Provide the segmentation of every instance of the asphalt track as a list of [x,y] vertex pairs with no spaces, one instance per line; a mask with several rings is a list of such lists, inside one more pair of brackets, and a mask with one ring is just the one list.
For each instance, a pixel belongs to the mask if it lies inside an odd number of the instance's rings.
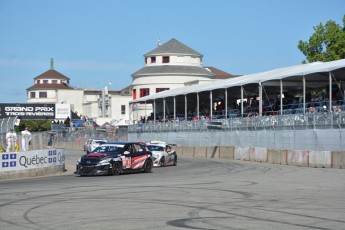
[[73,175],[75,159],[84,152],[70,151],[66,153],[67,172],[56,175],[25,179],[0,181],[0,230],[15,229],[117,229],[123,230],[162,229],[309,229],[345,229],[345,169],[308,168],[227,160],[191,159],[178,158],[178,165],[164,168],[154,168],[153,173],[130,174],[117,176],[79,177]]

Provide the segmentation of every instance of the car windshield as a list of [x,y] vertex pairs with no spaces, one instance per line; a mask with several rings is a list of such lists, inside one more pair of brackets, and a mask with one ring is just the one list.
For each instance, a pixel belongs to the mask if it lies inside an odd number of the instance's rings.
[[147,145],[147,148],[151,151],[165,151],[165,148],[161,146],[153,145]]
[[102,140],[95,140],[94,143],[97,144],[101,144],[99,145],[106,143],[106,141]]
[[91,152],[94,153],[103,153],[114,154],[121,153],[122,150],[124,146],[122,145],[115,145],[117,146],[113,145],[115,146],[101,146],[97,147],[94,151]]

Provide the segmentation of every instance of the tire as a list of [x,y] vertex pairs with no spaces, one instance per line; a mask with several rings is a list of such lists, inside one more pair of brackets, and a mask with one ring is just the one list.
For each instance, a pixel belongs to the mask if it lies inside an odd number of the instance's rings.
[[177,166],[177,155],[175,155],[175,157],[174,161],[173,166]]
[[119,175],[121,174],[121,170],[122,166],[120,163],[121,162],[115,162],[113,165],[113,166],[111,170],[111,175]]
[[160,166],[162,167],[166,167],[165,160],[165,159],[163,156],[160,160]]
[[152,160],[146,160],[145,164],[144,165],[144,172],[147,173],[152,173],[153,164]]

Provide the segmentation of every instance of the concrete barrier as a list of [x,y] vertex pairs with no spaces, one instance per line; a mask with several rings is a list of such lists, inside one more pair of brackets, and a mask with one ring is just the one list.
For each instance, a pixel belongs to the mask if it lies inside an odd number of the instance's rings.
[[288,150],[287,155],[287,164],[290,165],[299,166],[308,167],[309,165],[309,153],[308,151],[300,150]]
[[267,149],[267,162],[271,164],[279,164],[286,165],[287,163],[287,150],[281,150]]
[[332,160],[331,159],[332,168],[334,168],[345,169],[345,152],[333,151],[331,152]]
[[266,148],[254,147],[256,148],[251,147],[250,149],[249,147],[249,160],[251,161],[258,162],[267,163],[267,150]]
[[194,147],[183,147],[183,154],[182,156],[186,158],[194,158]]
[[219,158],[224,159],[234,159],[234,153],[235,147],[233,146],[220,146],[219,149]]
[[309,167],[316,167],[327,168],[331,168],[332,166],[332,153],[329,151],[309,151]]
[[22,152],[11,152],[1,153],[0,166],[1,164],[0,173],[0,179],[13,179],[29,177],[46,175],[65,171],[65,153],[63,149],[54,148],[56,149],[51,149],[37,150]]
[[54,148],[63,148],[71,150],[83,150],[84,142],[82,141],[76,142],[78,141],[72,142],[61,142],[59,141],[55,143]]
[[206,147],[206,158],[214,158],[219,159],[220,157],[220,147],[218,146],[214,146],[210,147]]
[[175,146],[174,149],[175,150],[178,157],[181,156],[179,157],[183,157],[183,147]]
[[249,155],[249,151],[250,147],[241,147],[235,146],[234,153],[234,159],[239,160],[244,160],[249,161],[250,159]]
[[25,178],[32,177],[49,175],[65,171],[65,165],[56,165],[58,166],[53,166],[49,167],[32,169],[24,170],[18,170],[1,172],[0,175],[0,180],[13,179]]
[[194,158],[206,158],[207,154],[207,148],[205,147],[194,147]]

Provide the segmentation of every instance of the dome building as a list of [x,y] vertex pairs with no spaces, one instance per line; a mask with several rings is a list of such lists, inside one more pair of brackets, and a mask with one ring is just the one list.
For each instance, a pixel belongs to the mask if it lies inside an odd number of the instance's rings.
[[[219,70],[213,67],[205,68],[202,64],[203,55],[173,38],[169,41],[161,45],[158,41],[158,47],[144,55],[145,61],[145,65],[143,68],[132,74],[132,96],[133,100],[167,90],[198,84],[206,83],[218,79],[226,79],[234,76]],[[143,117],[147,117],[152,111],[152,104],[141,104],[137,103],[132,105],[132,120],[138,120]]]

